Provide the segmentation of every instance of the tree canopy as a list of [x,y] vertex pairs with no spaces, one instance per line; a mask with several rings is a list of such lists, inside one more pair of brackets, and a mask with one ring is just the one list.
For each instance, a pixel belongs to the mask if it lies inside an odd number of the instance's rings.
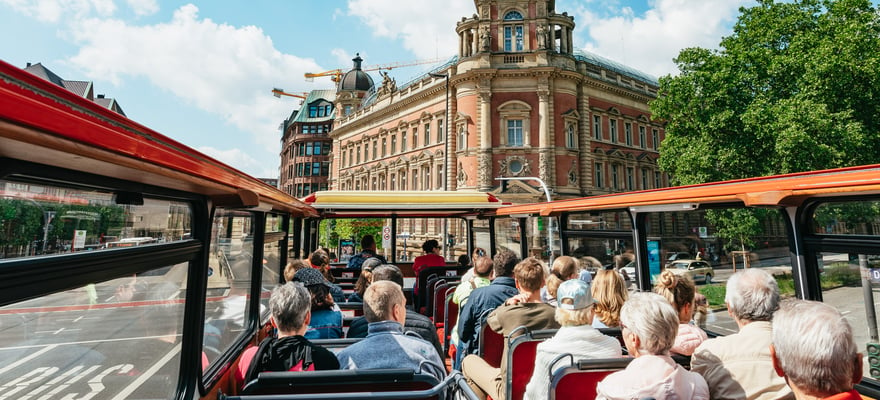
[[687,184],[876,163],[880,158],[880,16],[869,0],[797,0],[782,3],[760,0],[757,6],[742,9],[732,35],[722,39],[718,50],[695,48],[683,49],[675,60],[680,72],[678,76],[668,76],[660,78],[660,96],[651,103],[652,117],[666,122],[666,137],[661,146],[660,167],[670,174],[675,184]]

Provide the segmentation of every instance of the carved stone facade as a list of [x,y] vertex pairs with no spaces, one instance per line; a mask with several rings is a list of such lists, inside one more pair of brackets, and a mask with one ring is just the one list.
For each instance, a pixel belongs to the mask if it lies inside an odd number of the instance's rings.
[[[397,86],[387,75],[382,86],[364,96],[357,109],[336,119],[333,132],[334,146],[332,190],[471,190],[492,191],[508,202],[544,201],[538,182],[532,181],[504,185],[496,178],[537,176],[545,181],[554,198],[576,197],[666,186],[667,180],[657,167],[658,149],[663,136],[663,124],[650,119],[648,102],[657,96],[657,79],[592,54],[573,49],[574,18],[565,13],[557,13],[552,0],[475,0],[475,15],[462,18],[455,29],[459,39],[458,58],[411,82]],[[353,98],[341,91],[337,98]]]

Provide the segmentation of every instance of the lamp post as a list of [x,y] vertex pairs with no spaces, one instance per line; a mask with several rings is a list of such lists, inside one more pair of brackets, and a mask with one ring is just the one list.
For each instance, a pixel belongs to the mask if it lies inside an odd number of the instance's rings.
[[[551,197],[546,183],[540,177],[499,177],[495,180],[504,181],[512,180],[521,181],[535,180],[539,182],[545,194],[547,202],[552,202]],[[554,229],[552,217],[548,216],[548,248],[550,253],[549,258],[549,263],[552,264],[554,257],[553,248],[554,238],[553,233]]]
[[[428,74],[435,78],[444,78],[446,87],[445,108],[445,118],[444,147],[445,145],[444,158],[443,189],[449,191],[448,178],[449,165],[448,162],[450,149],[449,142],[450,122],[449,113],[449,73],[441,74],[432,72]],[[448,239],[448,228],[447,219],[444,219],[443,228],[443,235],[444,239]],[[443,247],[444,249],[444,258],[448,258],[451,246],[448,245]]]
[[404,241],[404,250],[402,257],[402,261],[408,261],[407,250],[407,241],[411,236],[412,235],[408,232],[403,232],[399,234],[399,237],[403,239]]

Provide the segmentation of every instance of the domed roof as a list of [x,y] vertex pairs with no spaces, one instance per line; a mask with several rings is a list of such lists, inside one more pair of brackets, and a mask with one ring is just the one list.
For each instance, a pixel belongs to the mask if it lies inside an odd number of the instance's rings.
[[339,83],[338,91],[352,90],[359,91],[367,91],[372,90],[374,83],[370,75],[363,71],[361,67],[362,58],[358,54],[353,60],[354,64],[353,69],[345,73]]

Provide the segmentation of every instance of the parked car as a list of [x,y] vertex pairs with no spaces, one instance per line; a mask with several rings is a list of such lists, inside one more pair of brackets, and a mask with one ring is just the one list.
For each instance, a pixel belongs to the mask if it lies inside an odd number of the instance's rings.
[[681,259],[674,261],[665,267],[677,275],[681,275],[690,276],[695,282],[702,281],[707,284],[711,283],[714,275],[714,270],[708,262],[703,260]]

